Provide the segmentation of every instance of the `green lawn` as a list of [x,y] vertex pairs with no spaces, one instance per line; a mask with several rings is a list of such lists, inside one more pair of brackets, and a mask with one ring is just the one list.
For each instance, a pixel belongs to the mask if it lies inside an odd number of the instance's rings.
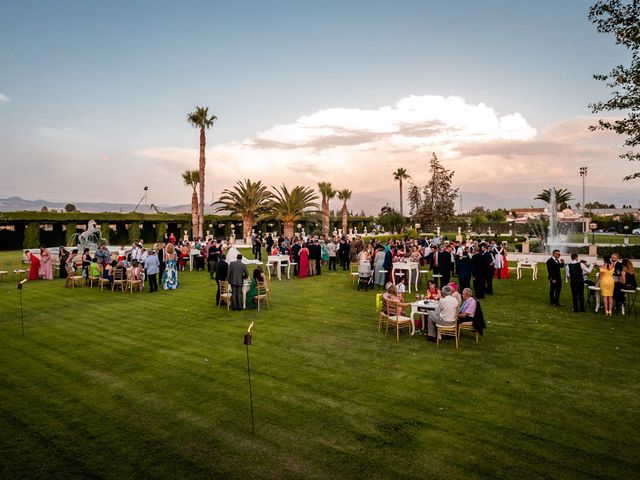
[[[20,334],[18,295],[14,280],[0,281],[0,478],[292,478],[340,479],[349,478],[636,478],[640,470],[639,355],[640,329],[637,318],[571,314],[569,288],[563,288],[564,309],[548,308],[546,281],[512,280],[495,282],[496,294],[482,303],[489,325],[479,345],[466,335],[458,352],[449,340],[438,350],[421,336],[396,340],[378,333],[373,292],[357,292],[348,274],[328,272],[312,279],[273,281],[271,310],[235,312],[213,306],[214,286],[205,272],[180,274],[181,289],[171,292],[125,294],[99,291],[95,288],[65,289],[61,281],[27,283],[24,290],[25,337]],[[256,433],[251,432],[245,350],[241,339],[249,321],[256,321],[251,355]]]
[[[624,241],[625,235],[621,234],[597,234],[593,235],[589,234],[588,239],[589,244],[594,239],[597,244],[614,244],[623,245]],[[568,241],[571,242],[579,243],[583,242],[584,238],[583,234],[579,233],[573,233],[568,236]],[[628,237],[630,245],[640,244],[640,236],[630,234]]]

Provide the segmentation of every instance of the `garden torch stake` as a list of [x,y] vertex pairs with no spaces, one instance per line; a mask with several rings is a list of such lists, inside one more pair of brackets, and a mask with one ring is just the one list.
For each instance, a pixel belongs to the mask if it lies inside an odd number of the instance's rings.
[[21,331],[23,337],[24,335],[24,327],[23,308],[22,291],[24,283],[26,283],[28,279],[24,279],[18,283],[17,287],[19,291],[20,303],[20,307],[21,327]]
[[250,368],[249,345],[251,345],[252,337],[251,330],[253,326],[253,320],[248,328],[247,332],[244,337],[244,343],[246,347],[247,363],[247,368],[249,389],[250,401],[250,406],[252,426],[252,431],[255,436],[255,428],[253,407],[252,390]]

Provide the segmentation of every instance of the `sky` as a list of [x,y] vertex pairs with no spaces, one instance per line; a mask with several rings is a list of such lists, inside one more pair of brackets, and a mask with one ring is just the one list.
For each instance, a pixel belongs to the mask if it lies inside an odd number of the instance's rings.
[[426,184],[429,157],[435,152],[445,167],[455,171],[454,184],[463,194],[456,207],[467,210],[478,204],[492,208],[537,205],[532,198],[545,186],[569,187],[581,202],[580,166],[588,166],[587,190],[592,200],[640,205],[637,183],[621,181],[638,166],[617,158],[623,139],[615,134],[587,131],[595,119],[587,104],[608,98],[607,88],[592,77],[628,60],[628,52],[606,35],[598,34],[586,17],[591,1],[461,0],[454,2],[432,1],[183,1],[35,1],[3,2],[0,22],[0,198],[16,195],[28,199],[137,203],[148,184],[150,202],[160,205],[190,204],[191,193],[179,174],[197,167],[199,134],[185,119],[196,105],[207,106],[219,119],[207,133],[206,198],[209,202],[240,179],[261,180],[268,185],[315,185],[322,180],[353,191],[352,209],[376,213],[386,203],[399,208],[398,186],[391,173],[404,166],[418,186]]

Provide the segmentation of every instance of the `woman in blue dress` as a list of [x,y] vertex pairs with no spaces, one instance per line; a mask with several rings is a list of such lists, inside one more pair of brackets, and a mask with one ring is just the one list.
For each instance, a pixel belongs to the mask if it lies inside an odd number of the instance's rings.
[[165,269],[162,280],[162,285],[164,290],[172,290],[177,289],[179,285],[178,276],[177,258],[175,253],[175,249],[172,243],[168,243],[166,250],[166,264]]

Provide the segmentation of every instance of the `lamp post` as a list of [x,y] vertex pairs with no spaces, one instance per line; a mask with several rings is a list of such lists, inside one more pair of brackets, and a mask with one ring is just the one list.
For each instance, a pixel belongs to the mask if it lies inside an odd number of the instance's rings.
[[595,244],[595,229],[596,231],[598,224],[593,222],[589,224],[589,227],[592,233],[592,244],[596,245]]
[[583,233],[586,234],[585,209],[585,181],[587,174],[587,168],[586,166],[584,167],[580,167],[579,169],[580,175],[582,178],[582,215]]
[[629,240],[628,233],[629,227],[630,226],[626,225],[622,228],[624,228],[624,244],[627,245],[629,244]]

